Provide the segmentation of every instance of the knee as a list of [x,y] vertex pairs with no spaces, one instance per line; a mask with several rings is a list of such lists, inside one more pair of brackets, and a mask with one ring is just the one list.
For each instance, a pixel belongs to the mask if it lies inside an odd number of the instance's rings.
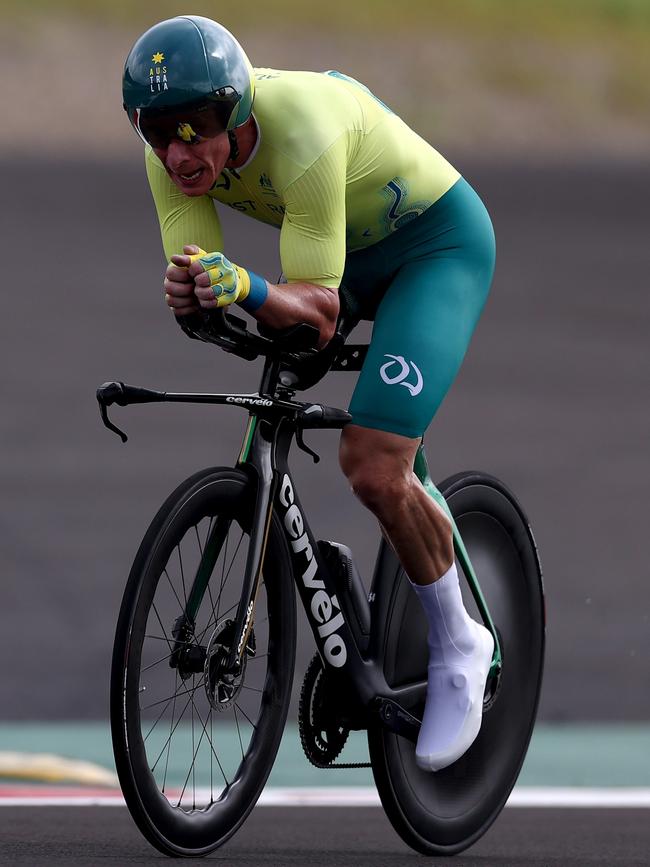
[[386,505],[395,504],[403,497],[406,484],[401,460],[393,460],[391,456],[377,450],[362,439],[352,442],[342,439],[339,457],[341,467],[354,493],[363,504],[379,517],[385,509]]
[[362,465],[347,478],[354,493],[361,503],[380,518],[390,506],[400,503],[404,493],[403,484],[388,472],[380,470],[375,466]]

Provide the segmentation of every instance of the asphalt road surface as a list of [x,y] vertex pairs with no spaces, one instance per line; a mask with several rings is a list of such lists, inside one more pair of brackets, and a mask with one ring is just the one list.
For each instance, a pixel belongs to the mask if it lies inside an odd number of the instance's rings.
[[[1,163],[4,304],[0,327],[3,362],[0,368],[0,538],[3,566],[2,634],[12,658],[0,674],[3,719],[105,719],[111,643],[122,589],[137,545],[159,504],[177,483],[202,466],[234,463],[246,419],[238,408],[135,407],[115,412],[115,419],[131,436],[127,446],[101,427],[94,395],[97,385],[110,378],[170,390],[255,390],[260,368],[183,338],[161,300],[162,257],[154,213],[139,154],[128,164],[29,162],[29,184],[16,162]],[[647,587],[647,506],[650,489],[650,367],[648,360],[650,251],[647,212],[650,195],[650,165],[458,165],[482,195],[493,215],[500,251],[493,292],[459,377],[425,440],[435,478],[464,469],[479,468],[503,478],[525,504],[540,546],[548,596],[548,657],[540,715],[544,720],[644,720],[650,715],[650,605]],[[350,543],[367,581],[378,539],[373,520],[354,500],[336,465],[336,434],[321,431],[306,438],[324,457],[319,467],[297,452],[292,463],[303,502],[317,535]],[[226,254],[272,278],[278,272],[277,233],[230,213],[225,222]],[[537,863],[550,864],[560,826],[569,841],[575,814],[534,813],[525,827],[540,825]],[[92,822],[102,829],[104,858],[111,853],[113,823],[123,815],[82,812],[77,846],[65,863],[91,863],[94,849],[84,838]],[[510,851],[499,834],[484,843],[521,865],[528,841],[521,814],[509,813],[503,824],[514,828]],[[317,390],[320,400],[346,407],[355,377],[334,373]],[[273,828],[272,813],[260,812],[250,829],[268,826],[276,842],[284,825]],[[247,835],[233,845],[243,865],[255,852]],[[302,635],[298,673],[311,652],[311,639]],[[407,857],[387,835],[390,864]],[[134,839],[118,845],[120,859],[139,850]],[[296,860],[303,859],[318,837],[310,831]],[[56,829],[57,813],[38,814]],[[335,838],[335,813],[327,813],[328,828]],[[558,827],[541,832],[542,817]]]
[[[233,839],[206,860],[234,867],[283,867],[294,864],[298,867],[400,867],[427,863],[399,839],[380,808],[257,808]],[[635,867],[648,864],[649,835],[647,810],[525,809],[506,809],[485,836],[463,854],[429,861],[437,867],[479,867],[485,865],[504,867],[581,867],[598,864],[607,867]],[[65,865],[69,867],[96,867],[102,865],[149,865],[171,863],[140,836],[125,808],[20,808],[2,808],[0,812],[0,865]]]

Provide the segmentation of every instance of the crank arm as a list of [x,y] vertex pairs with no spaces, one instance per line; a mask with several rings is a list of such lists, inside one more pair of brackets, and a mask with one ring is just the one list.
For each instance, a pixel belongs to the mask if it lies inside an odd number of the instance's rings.
[[416,744],[421,726],[421,721],[405,710],[396,702],[390,699],[378,697],[373,710],[382,726]]

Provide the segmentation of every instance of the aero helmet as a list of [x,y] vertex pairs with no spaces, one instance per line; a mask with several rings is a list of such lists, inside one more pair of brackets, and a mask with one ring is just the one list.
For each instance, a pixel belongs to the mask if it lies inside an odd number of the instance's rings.
[[[140,136],[156,146],[156,138],[160,146],[175,136],[189,142],[231,130],[245,123],[251,115],[254,96],[254,76],[252,67],[244,51],[228,30],[216,22],[202,16],[180,16],[158,23],[145,32],[134,44],[126,60],[123,79],[123,93],[124,107],[132,124]],[[179,108],[183,114],[183,123],[178,123]]]

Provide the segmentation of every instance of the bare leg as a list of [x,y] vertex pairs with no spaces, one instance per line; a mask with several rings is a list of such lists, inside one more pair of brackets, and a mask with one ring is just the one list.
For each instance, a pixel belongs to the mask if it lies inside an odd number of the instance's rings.
[[424,585],[431,583],[444,574],[453,562],[453,541],[450,521],[442,510],[426,492],[413,471],[413,464],[420,440],[349,424],[342,433],[340,456],[341,465],[355,493],[364,505],[370,509],[380,522],[384,534],[393,547],[404,569],[414,583]]
[[340,457],[341,465],[356,495],[377,517],[385,537],[391,542],[404,569],[413,583],[429,624],[428,640],[429,652],[427,699],[416,750],[416,761],[422,769],[433,771],[446,767],[466,752],[478,734],[481,722],[483,694],[493,649],[493,640],[490,632],[470,618],[463,605],[454,558],[451,522],[443,511],[426,492],[412,469],[419,440],[349,424],[342,433]]

